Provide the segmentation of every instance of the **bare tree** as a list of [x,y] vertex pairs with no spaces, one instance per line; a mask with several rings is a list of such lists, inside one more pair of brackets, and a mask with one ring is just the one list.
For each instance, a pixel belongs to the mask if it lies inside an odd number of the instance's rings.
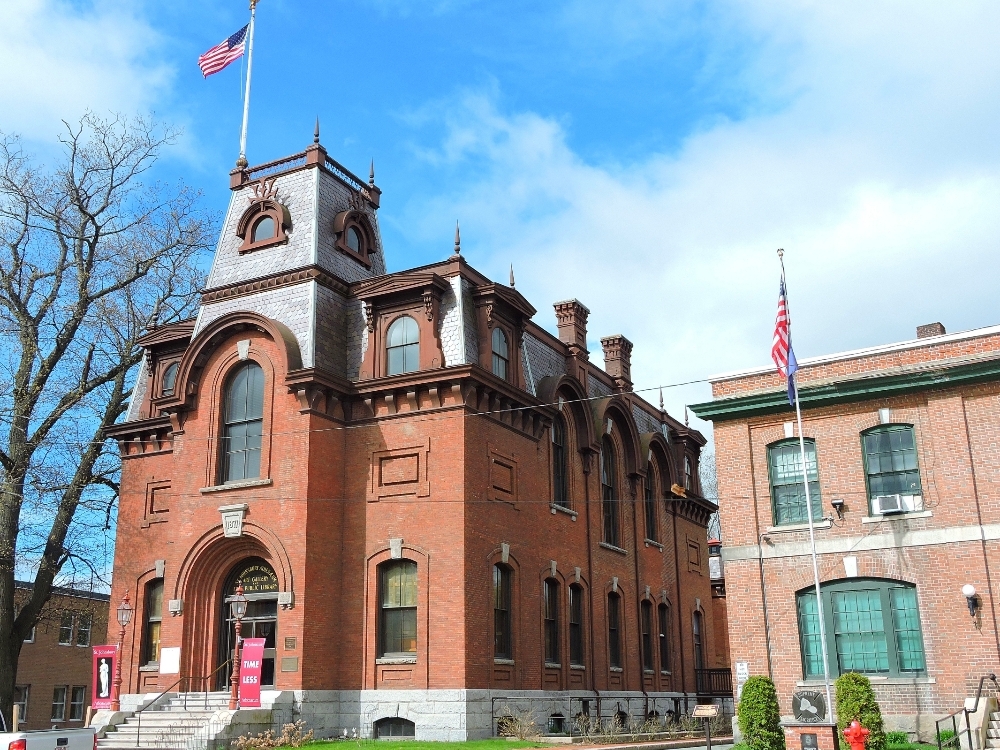
[[[109,529],[118,489],[118,454],[102,433],[124,413],[141,354],[135,340],[151,327],[190,316],[202,281],[196,257],[206,247],[210,227],[199,206],[201,195],[182,185],[144,184],[142,180],[177,134],[146,118],[102,118],[88,113],[59,139],[63,149],[54,167],[46,168],[26,154],[18,137],[0,135],[0,712],[10,718],[18,660],[23,641],[40,615],[64,566],[81,564],[98,577],[107,573],[93,557],[92,531]],[[34,576],[32,592],[16,612],[14,598],[15,574]]]

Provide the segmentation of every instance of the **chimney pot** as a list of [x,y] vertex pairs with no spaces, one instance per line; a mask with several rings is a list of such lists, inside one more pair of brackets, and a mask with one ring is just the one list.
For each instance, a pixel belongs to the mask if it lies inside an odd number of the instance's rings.
[[554,303],[554,307],[556,315],[559,339],[568,346],[571,356],[589,360],[589,353],[587,349],[587,323],[590,310],[577,300],[573,300]]
[[941,335],[946,333],[945,327],[939,322],[938,322],[917,326],[917,339]]
[[602,338],[601,343],[604,351],[605,363],[605,370],[615,381],[619,390],[629,391],[633,388],[630,373],[630,361],[633,344],[621,334]]

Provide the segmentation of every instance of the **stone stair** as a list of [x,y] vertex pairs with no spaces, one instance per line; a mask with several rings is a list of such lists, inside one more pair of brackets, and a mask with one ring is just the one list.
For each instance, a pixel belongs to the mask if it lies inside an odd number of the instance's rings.
[[1000,711],[990,712],[988,719],[988,725],[986,735],[986,748],[1000,748]]
[[113,731],[97,741],[97,750],[133,750],[137,748],[163,750],[203,750],[206,743],[206,731],[217,711],[228,709],[229,692],[175,694],[165,703],[150,707],[130,717]]

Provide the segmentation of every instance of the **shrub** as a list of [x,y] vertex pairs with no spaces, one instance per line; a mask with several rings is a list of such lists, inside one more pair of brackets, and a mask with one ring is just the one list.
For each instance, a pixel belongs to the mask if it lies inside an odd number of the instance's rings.
[[840,676],[835,683],[836,694],[835,699],[838,722],[838,734],[842,750],[849,750],[849,746],[844,738],[843,732],[854,719],[858,720],[861,725],[869,730],[866,746],[867,750],[886,750],[886,740],[881,713],[868,677],[855,673],[847,673]]
[[745,683],[737,709],[738,723],[743,736],[743,744],[754,750],[784,750],[785,746],[784,734],[780,725],[780,715],[775,687],[771,679],[764,676],[752,676]]
[[283,725],[281,736],[276,736],[273,730],[268,730],[264,733],[253,736],[249,735],[241,736],[232,741],[232,750],[266,750],[273,748],[289,746],[294,747],[300,747],[314,738],[312,729],[306,733],[302,731],[305,725],[305,721],[298,721]]
[[902,745],[906,746],[910,745],[908,733],[903,731],[892,731],[885,734],[887,746],[898,746]]

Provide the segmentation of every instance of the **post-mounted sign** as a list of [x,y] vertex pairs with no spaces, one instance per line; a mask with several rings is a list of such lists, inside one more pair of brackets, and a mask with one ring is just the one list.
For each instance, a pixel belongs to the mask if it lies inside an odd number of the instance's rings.
[[92,648],[93,669],[91,706],[96,710],[105,709],[110,709],[114,698],[113,693],[113,684],[117,655],[117,645],[99,645]]

